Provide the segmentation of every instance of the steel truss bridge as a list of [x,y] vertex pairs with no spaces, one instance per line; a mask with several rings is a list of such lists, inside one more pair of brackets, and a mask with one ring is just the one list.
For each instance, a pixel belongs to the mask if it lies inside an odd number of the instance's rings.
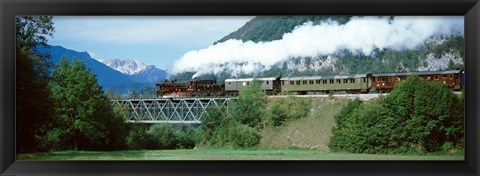
[[235,98],[155,98],[153,99],[129,99],[111,100],[113,104],[114,108],[121,108],[127,110],[124,119],[125,117],[127,123],[196,123],[200,123],[208,108],[217,107],[227,109],[226,106]]

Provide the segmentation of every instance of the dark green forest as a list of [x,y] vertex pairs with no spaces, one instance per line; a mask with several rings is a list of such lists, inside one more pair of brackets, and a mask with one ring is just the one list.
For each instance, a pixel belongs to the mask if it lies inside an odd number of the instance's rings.
[[244,41],[251,41],[256,42],[265,41],[269,41],[281,39],[284,34],[288,33],[293,31],[295,27],[303,24],[306,22],[313,22],[313,24],[319,24],[327,20],[337,21],[340,24],[345,24],[350,20],[350,16],[258,16],[253,19],[249,21],[242,27],[219,40],[214,43],[218,43],[226,41],[230,39],[238,39]]

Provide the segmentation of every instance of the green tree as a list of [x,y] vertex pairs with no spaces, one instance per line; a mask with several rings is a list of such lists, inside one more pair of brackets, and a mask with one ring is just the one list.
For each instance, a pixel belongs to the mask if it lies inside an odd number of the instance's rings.
[[406,136],[401,140],[420,145],[425,152],[438,151],[445,142],[450,142],[460,146],[464,144],[460,141],[463,137],[463,124],[464,120],[463,111],[463,100],[449,89],[440,83],[433,83],[422,80],[418,76],[413,76],[397,85],[394,92],[385,100],[390,109],[394,109],[396,116],[400,117],[403,123],[402,127],[404,132],[402,136]]
[[152,138],[158,149],[171,149],[175,148],[175,139],[174,132],[175,130],[172,124],[156,124],[151,126],[147,133],[148,134],[152,136]]
[[259,84],[254,82],[245,89],[240,92],[240,94],[234,102],[231,102],[227,110],[216,107],[207,109],[207,113],[202,118],[202,127],[203,139],[202,143],[208,146],[232,148],[240,148],[251,147],[258,144],[260,138],[257,131],[261,126],[266,114],[266,95],[263,93]]
[[50,120],[53,109],[49,98],[50,94],[48,87],[48,82],[50,78],[50,72],[51,66],[50,57],[37,51],[36,48],[37,44],[46,45],[47,37],[53,35],[54,31],[52,17],[46,16],[17,16],[16,19],[16,146],[17,152],[32,152],[39,150],[38,145],[38,140],[37,136],[44,136],[45,132],[45,122],[51,121]]
[[222,108],[218,107],[211,107],[206,110],[206,112],[202,118],[202,126],[201,126],[203,133],[203,141],[206,142],[210,141],[216,129],[218,129],[222,124],[222,122],[225,118],[226,114]]
[[410,76],[404,81],[398,83],[390,95],[385,97],[381,97],[377,100],[366,103],[353,103],[346,106],[336,118],[337,126],[333,132],[333,137],[330,145],[333,149],[361,153],[433,152],[455,148],[463,148],[463,125],[464,121],[463,112],[463,99],[457,95],[453,94],[452,90],[442,84],[429,82],[421,79],[417,76]]
[[247,125],[251,127],[256,128],[260,127],[262,121],[266,113],[266,104],[267,102],[266,95],[262,92],[260,84],[256,81],[252,81],[254,82],[248,86],[244,89],[239,92],[239,95],[236,100],[232,104],[231,117],[236,120],[242,124]]
[[75,58],[70,65],[68,59],[63,57],[53,73],[53,77],[50,85],[52,92],[52,99],[55,100],[55,118],[52,122],[52,128],[46,136],[45,144],[54,147],[50,149],[57,150],[71,149],[78,150],[87,150],[92,149],[99,150],[103,150],[115,149],[124,144],[124,138],[126,131],[123,118],[114,112],[110,101],[102,90],[101,86],[97,82],[95,75],[86,67],[84,62],[80,62]]

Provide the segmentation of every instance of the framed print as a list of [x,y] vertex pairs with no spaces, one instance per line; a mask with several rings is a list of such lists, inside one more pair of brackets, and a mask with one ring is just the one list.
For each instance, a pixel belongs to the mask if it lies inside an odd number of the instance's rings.
[[1,155],[0,166],[2,175],[114,175],[118,174],[137,175],[235,175],[256,174],[279,175],[458,175],[478,175],[478,83],[479,1],[363,1],[215,1],[76,1],[20,1],[1,1],[1,111]]

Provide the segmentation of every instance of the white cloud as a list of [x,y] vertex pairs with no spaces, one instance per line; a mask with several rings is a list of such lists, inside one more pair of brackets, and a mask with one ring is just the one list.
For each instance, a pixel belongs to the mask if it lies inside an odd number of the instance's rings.
[[[243,42],[239,40],[230,40],[210,46],[207,48],[188,52],[175,62],[173,72],[193,71],[201,74],[226,70],[230,70],[233,74],[242,72],[251,73],[255,71],[259,71],[262,67],[269,68],[274,64],[292,57],[300,57],[332,54],[341,49],[346,49],[356,52],[360,52],[368,55],[376,48],[392,48],[398,50],[406,49],[407,48],[412,49],[427,39],[435,35],[446,35],[456,33],[463,34],[463,28],[464,24],[463,17],[396,17],[392,20],[388,17],[353,17],[347,24],[341,25],[336,22],[328,21],[318,25],[314,25],[311,23],[306,23],[298,27],[290,33],[284,34],[282,39],[269,42],[263,42],[255,43],[251,41]],[[232,67],[230,63],[245,63],[240,67]]]

